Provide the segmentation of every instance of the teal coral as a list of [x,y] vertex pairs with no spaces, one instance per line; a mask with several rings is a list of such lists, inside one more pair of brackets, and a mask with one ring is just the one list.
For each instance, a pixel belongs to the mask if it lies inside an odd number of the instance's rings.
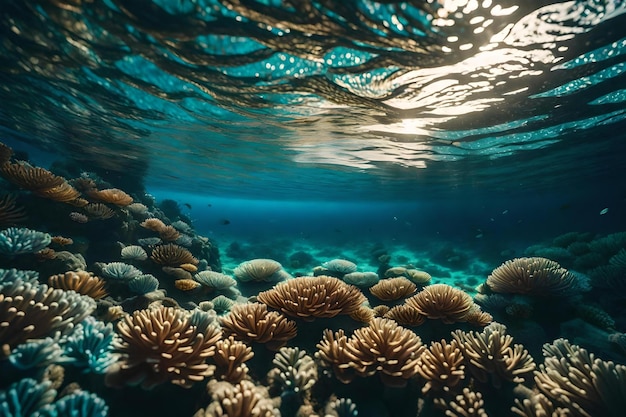
[[105,401],[97,395],[84,391],[80,390],[69,395],[63,397],[54,402],[43,407],[32,416],[34,417],[106,417],[108,414],[108,407]]
[[142,275],[142,271],[131,265],[121,262],[111,262],[102,266],[102,273],[105,277],[113,279],[124,280],[130,280],[141,275]]
[[90,316],[76,326],[71,334],[67,336],[62,344],[64,351],[65,361],[69,362],[78,367],[84,368],[86,373],[90,371],[94,373],[101,374],[105,373],[109,366],[119,358],[113,351],[113,343],[116,338],[112,323],[105,324],[97,320]]
[[19,280],[23,282],[36,283],[38,280],[39,273],[35,271],[28,271],[13,269],[0,269],[0,285],[6,285],[15,281]]
[[16,255],[37,252],[48,246],[51,242],[51,236],[47,233],[37,231],[26,228],[21,228],[12,227],[0,231],[0,254],[11,257]]
[[21,344],[14,349],[9,356],[9,361],[17,368],[24,370],[33,368],[46,366],[54,363],[58,363],[62,361],[63,351],[56,338],[48,337],[43,339],[38,339]]
[[142,274],[131,279],[128,284],[130,290],[134,293],[142,295],[157,290],[159,286],[159,282],[157,278],[150,274]]
[[52,388],[52,383],[47,381],[40,383],[32,378],[25,378],[12,384],[4,391],[0,391],[0,415],[3,417],[32,417],[41,408],[51,403],[54,399],[56,395],[56,390]]

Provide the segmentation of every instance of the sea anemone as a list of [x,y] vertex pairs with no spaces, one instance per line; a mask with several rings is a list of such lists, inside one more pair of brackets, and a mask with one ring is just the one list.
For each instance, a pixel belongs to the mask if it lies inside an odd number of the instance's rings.
[[199,262],[188,250],[175,244],[171,243],[157,246],[152,250],[151,257],[152,261],[158,264],[166,266],[173,266],[175,267],[180,265],[189,263],[197,265]]
[[513,337],[506,334],[506,326],[494,322],[484,328],[482,332],[464,332],[460,330],[453,331],[453,336],[460,348],[465,358],[465,364],[467,368],[478,381],[485,383],[491,379],[492,386],[499,389],[505,381],[517,383],[523,383],[525,375],[531,372],[536,368],[532,356],[519,344],[512,345]]
[[48,284],[52,287],[56,288],[60,288],[64,290],[73,290],[81,294],[86,295],[96,300],[106,297],[108,295],[105,289],[105,282],[101,279],[90,272],[81,270],[77,271],[69,271],[63,274],[51,275],[48,280]]
[[405,386],[409,379],[418,373],[419,364],[419,357],[425,349],[417,335],[408,329],[401,327],[392,320],[381,318],[374,318],[367,327],[357,329],[348,341],[341,331],[334,335],[327,330],[324,334],[324,339],[318,345],[318,357],[326,366],[331,365],[335,370],[339,370],[338,378],[343,382],[350,382],[352,373],[343,371],[348,368],[357,375],[364,377],[379,374],[384,384],[391,386]]
[[626,405],[626,366],[607,361],[603,361],[579,346],[570,344],[567,339],[556,339],[552,344],[544,344],[543,351],[546,360],[535,373],[535,380],[537,388],[554,403],[560,406],[577,411],[576,415],[587,416],[622,416]]
[[464,377],[464,358],[456,340],[449,343],[442,339],[441,342],[433,341],[420,357],[418,371],[422,378],[427,381],[422,390],[423,394],[432,391],[443,391],[448,392],[457,385]]
[[540,296],[568,296],[590,289],[589,284],[583,276],[571,273],[556,262],[546,258],[536,257],[518,258],[507,261],[493,271],[487,279],[486,284],[490,290],[496,293],[521,294]]
[[207,408],[199,410],[194,414],[194,417],[276,417],[280,416],[280,412],[275,408],[271,399],[270,399],[266,388],[257,386],[251,381],[244,380],[235,385],[224,381],[220,382],[213,380],[206,385],[213,400]]
[[252,348],[242,342],[236,340],[231,336],[216,343],[216,350],[212,360],[216,366],[216,372],[222,379],[231,383],[237,383],[241,381],[247,376],[248,368],[244,363],[251,359],[254,355]]
[[0,231],[0,254],[11,257],[16,255],[37,252],[48,246],[51,242],[51,236],[47,233],[37,231],[26,228],[21,228],[12,227]]
[[220,339],[221,333],[218,327],[202,322],[194,324],[189,313],[181,309],[170,307],[159,307],[151,309],[136,311],[131,315],[127,315],[118,323],[117,328],[121,341],[115,343],[117,349],[122,355],[122,359],[109,367],[105,382],[111,386],[140,385],[146,390],[167,381],[188,388],[194,383],[202,380],[213,373],[213,367],[206,363],[206,359],[214,355],[216,342]]
[[221,318],[220,322],[226,334],[230,334],[234,335],[236,339],[248,342],[255,342],[264,344],[269,350],[277,350],[288,342],[287,341],[295,337],[297,333],[296,324],[277,312],[268,312],[266,304],[254,303],[249,303],[245,304],[237,304],[233,305],[229,313]]
[[367,300],[357,287],[351,286],[336,278],[325,276],[317,277],[299,277],[275,285],[273,289],[259,293],[257,299],[261,302],[290,316],[311,320],[315,318],[330,318],[341,314],[350,315]]
[[71,363],[76,366],[97,374],[101,374],[105,373],[109,366],[118,359],[118,355],[113,352],[113,344],[116,339],[116,335],[111,323],[106,324],[97,320],[92,317],[87,317],[81,323],[77,324],[71,334],[64,339],[62,346],[64,351],[65,361]]
[[415,292],[417,288],[415,284],[410,281],[406,278],[401,277],[391,278],[381,280],[376,284],[368,289],[374,296],[383,301],[392,301],[407,297]]
[[44,337],[55,332],[68,333],[74,325],[82,320],[95,310],[96,304],[94,300],[89,297],[83,296],[75,292],[49,288],[47,285],[22,281],[18,279],[6,284],[0,284],[0,348],[0,357],[9,355],[12,348],[28,340]]
[[406,305],[414,308],[422,315],[430,319],[438,319],[445,323],[452,323],[461,321],[465,321],[465,317],[472,307],[473,303],[471,296],[461,290],[445,284],[434,284],[425,288],[414,296],[406,300]]
[[274,282],[280,280],[283,276],[277,273],[282,270],[282,265],[278,262],[271,259],[264,259],[260,258],[246,261],[240,264],[233,270],[233,274],[239,281],[244,282],[252,281],[257,282]]

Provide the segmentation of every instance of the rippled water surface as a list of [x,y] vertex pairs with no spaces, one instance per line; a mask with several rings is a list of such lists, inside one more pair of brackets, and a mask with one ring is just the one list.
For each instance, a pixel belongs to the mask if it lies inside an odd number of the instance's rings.
[[273,198],[313,197],[407,199],[449,190],[541,190],[574,189],[587,184],[607,184],[624,174],[624,135],[626,108],[624,3],[620,1],[398,1],[160,0],[61,0],[1,2],[0,124],[3,140],[18,149],[29,144],[32,153],[43,150],[69,160],[78,171],[98,168],[125,177],[142,178],[150,186],[219,195]]

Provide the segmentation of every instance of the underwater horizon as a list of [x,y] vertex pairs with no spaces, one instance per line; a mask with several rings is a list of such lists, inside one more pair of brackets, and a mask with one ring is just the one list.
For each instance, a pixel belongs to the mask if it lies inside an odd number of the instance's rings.
[[0,417],[192,416],[197,417],[624,417],[626,395],[626,2],[615,0],[526,1],[496,0],[5,0],[0,9]]

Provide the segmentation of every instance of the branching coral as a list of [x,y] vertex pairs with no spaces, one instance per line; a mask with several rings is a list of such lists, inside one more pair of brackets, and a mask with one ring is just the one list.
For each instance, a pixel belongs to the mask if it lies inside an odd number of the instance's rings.
[[39,285],[29,282],[24,282],[18,279],[7,284],[0,284],[0,344],[1,348],[0,357],[9,355],[12,348],[28,340],[39,338],[58,332],[67,333],[77,323],[81,321],[95,309],[96,305],[93,299],[80,295],[76,292],[50,288],[46,285]]
[[301,399],[301,403],[308,399],[311,389],[317,380],[317,367],[312,357],[306,354],[306,352],[296,347],[282,347],[276,354],[272,362],[276,366],[268,374],[268,379],[271,385],[276,385],[281,392],[292,392],[298,395]]
[[406,300],[406,305],[414,308],[422,315],[430,319],[439,319],[446,323],[451,323],[464,321],[473,304],[471,296],[461,290],[455,288],[445,284],[435,284],[426,287],[420,292],[414,296]]
[[65,290],[73,290],[81,294],[89,296],[94,299],[98,300],[107,296],[107,292],[105,289],[105,282],[100,278],[95,276],[90,272],[80,270],[78,271],[69,271],[63,274],[54,275],[49,277],[48,283],[51,287],[58,288]]
[[448,392],[457,385],[464,377],[464,358],[456,340],[449,343],[442,339],[441,342],[432,342],[428,349],[420,356],[418,371],[422,378],[427,381],[422,390],[423,394],[432,391],[441,391]]
[[193,417],[276,417],[280,416],[280,412],[275,409],[265,387],[256,386],[253,382],[245,380],[233,385],[227,382],[219,382],[212,379],[207,386],[209,392],[213,400],[206,409],[202,409],[195,413]]
[[63,340],[62,344],[66,361],[71,363],[88,371],[100,374],[105,373],[109,366],[118,359],[118,355],[113,353],[113,343],[116,339],[116,335],[114,331],[111,323],[106,324],[96,320],[92,317],[88,317],[76,326],[71,334]]
[[543,350],[545,361],[535,373],[535,381],[538,389],[554,403],[572,410],[574,415],[587,417],[600,416],[608,416],[615,417],[622,416],[626,407],[626,366],[595,358],[593,354],[578,346],[570,344],[566,339],[557,339],[551,344],[544,345]]
[[484,328],[482,332],[464,332],[460,330],[453,331],[453,337],[459,345],[463,354],[467,368],[478,381],[485,383],[491,380],[493,387],[500,388],[505,381],[519,383],[524,382],[524,377],[535,369],[535,364],[532,357],[522,345],[518,344],[512,345],[513,337],[506,334],[506,327],[498,323],[492,323]]
[[238,339],[247,342],[254,342],[263,343],[269,350],[277,350],[288,342],[287,341],[295,337],[297,333],[296,324],[277,312],[268,312],[266,305],[258,303],[250,303],[246,304],[234,304],[229,313],[221,318],[221,323],[225,332],[233,335]]
[[175,244],[170,243],[157,246],[153,249],[150,257],[154,263],[166,266],[172,266],[176,267],[182,264],[190,263],[196,266],[199,262],[188,250]]
[[239,281],[244,282],[252,281],[255,282],[274,282],[279,281],[283,276],[278,272],[282,270],[282,265],[278,262],[271,259],[266,259],[260,258],[246,261],[240,264],[234,269],[233,274]]
[[488,417],[488,416],[484,408],[483,409],[484,403],[481,392],[473,391],[469,388],[464,388],[461,394],[457,395],[453,400],[447,402],[442,399],[436,399],[435,404],[440,408],[446,411],[446,416],[453,417]]
[[337,378],[344,383],[350,382],[355,374],[362,377],[370,376],[378,373],[385,384],[391,386],[404,386],[411,377],[417,374],[419,366],[419,357],[425,349],[419,337],[411,331],[398,325],[392,320],[381,318],[375,318],[370,322],[369,326],[357,329],[349,340],[341,330],[334,334],[330,330],[325,331],[322,341],[317,345],[318,349],[316,356],[326,368],[332,368]]
[[51,242],[51,236],[47,233],[37,231],[26,228],[19,228],[12,227],[0,231],[0,255],[13,256],[21,254],[38,252],[48,246]]
[[487,279],[486,284],[490,290],[497,293],[524,294],[540,296],[569,296],[589,289],[589,285],[585,277],[571,273],[556,262],[546,258],[536,257],[518,258],[507,261],[493,271]]
[[324,276],[316,277],[299,277],[277,284],[273,289],[262,292],[257,296],[258,300],[288,315],[309,320],[316,318],[328,318],[343,314],[349,315],[359,308],[366,299],[358,288],[347,284],[336,278]]
[[188,388],[194,383],[202,380],[213,373],[213,367],[206,363],[206,359],[214,355],[217,341],[220,340],[221,333],[219,329],[208,321],[194,322],[192,315],[181,309],[170,307],[160,307],[152,309],[136,311],[131,315],[127,315],[116,326],[121,339],[115,346],[122,355],[121,360],[109,367],[106,377],[107,384],[118,387],[126,385],[140,385],[144,388],[150,388],[168,381]]
[[397,277],[395,278],[390,278],[381,280],[369,289],[372,294],[379,299],[385,301],[392,301],[407,297],[415,292],[417,288],[415,284],[403,277]]
[[247,376],[248,368],[245,363],[254,356],[252,348],[242,342],[236,340],[231,336],[216,343],[216,350],[213,359],[216,366],[216,373],[222,379],[234,384],[240,382]]

